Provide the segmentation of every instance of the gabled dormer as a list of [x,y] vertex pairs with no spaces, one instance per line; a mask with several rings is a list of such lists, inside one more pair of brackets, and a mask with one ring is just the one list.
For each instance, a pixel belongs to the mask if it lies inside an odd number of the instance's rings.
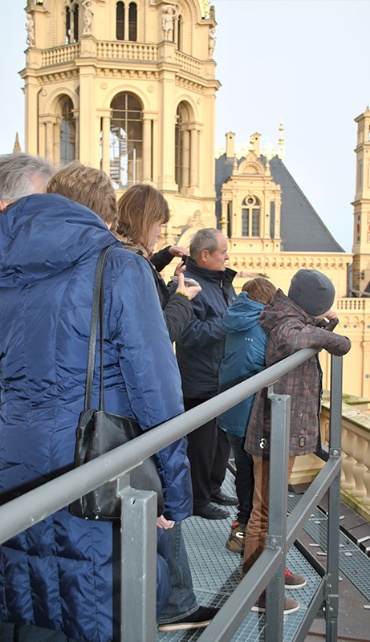
[[[253,134],[251,138],[246,157],[238,161],[235,154],[231,176],[224,182],[221,192],[221,206],[222,210],[221,221],[222,229],[227,236],[232,239],[232,250],[236,252],[242,248],[252,252],[269,251],[280,251],[280,223],[281,189],[272,179],[268,158],[262,159],[260,153],[260,134]],[[229,158],[232,152],[232,139],[230,134],[227,134],[227,147]]]

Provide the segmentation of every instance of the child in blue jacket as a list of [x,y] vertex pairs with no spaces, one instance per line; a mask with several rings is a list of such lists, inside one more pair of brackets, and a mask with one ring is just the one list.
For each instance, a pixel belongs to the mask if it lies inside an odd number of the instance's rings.
[[[266,335],[259,324],[259,317],[266,304],[270,302],[276,291],[275,286],[262,276],[246,282],[243,286],[242,291],[224,315],[223,321],[226,332],[225,354],[219,370],[219,391],[221,392],[247,379],[261,371],[265,368]],[[217,420],[217,427],[227,432],[228,439],[233,451],[235,461],[236,473],[235,484],[239,503],[237,516],[232,526],[230,535],[225,547],[232,552],[242,553],[244,548],[244,533],[252,508],[253,489],[254,485],[253,476],[253,457],[244,450],[244,442],[250,413],[255,395],[252,395],[219,416]]]

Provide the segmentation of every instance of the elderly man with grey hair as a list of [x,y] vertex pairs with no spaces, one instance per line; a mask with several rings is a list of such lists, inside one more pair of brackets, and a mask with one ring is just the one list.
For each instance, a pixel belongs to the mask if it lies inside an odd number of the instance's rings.
[[[192,238],[190,245],[190,257],[186,262],[185,277],[193,278],[200,283],[202,290],[193,301],[194,317],[187,326],[176,346],[176,353],[182,379],[185,409],[189,410],[218,393],[218,370],[224,355],[225,331],[222,320],[225,312],[236,296],[232,282],[237,273],[224,265],[228,259],[227,240],[219,230],[212,228],[205,228],[197,231]],[[225,433],[216,427],[216,419],[212,419],[188,435],[188,456],[190,461],[193,487],[194,514],[207,519],[221,519],[229,517],[229,513],[225,505],[237,504],[237,499],[222,492],[221,487],[225,476],[230,447]]]
[[0,211],[4,211],[7,206],[23,197],[46,192],[47,183],[56,170],[47,160],[41,157],[34,156],[21,152],[16,153],[0,155],[0,174],[1,178],[0,191]]

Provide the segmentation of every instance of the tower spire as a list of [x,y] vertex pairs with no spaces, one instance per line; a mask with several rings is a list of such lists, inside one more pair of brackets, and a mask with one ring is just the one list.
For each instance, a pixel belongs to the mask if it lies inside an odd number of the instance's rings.
[[15,141],[13,149],[13,153],[16,153],[21,152],[21,147],[19,141],[19,136],[17,131],[16,134]]
[[278,153],[278,157],[282,160],[284,156],[285,150],[284,138],[283,135],[284,131],[282,118],[280,119],[279,130]]

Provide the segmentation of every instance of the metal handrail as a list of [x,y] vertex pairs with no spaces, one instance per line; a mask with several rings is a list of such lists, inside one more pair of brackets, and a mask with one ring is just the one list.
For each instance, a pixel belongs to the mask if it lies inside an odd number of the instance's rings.
[[233,406],[262,388],[270,385],[279,378],[305,361],[317,351],[310,349],[303,349],[258,374],[196,407],[170,420],[138,437],[134,440],[76,469],[70,471],[56,478],[0,507],[0,544],[31,526],[99,486],[128,472],[147,458]]
[[[281,509],[272,511],[266,549],[198,640],[204,642],[222,642],[230,640],[263,588],[268,584],[265,642],[283,640],[282,604],[283,600],[283,574],[278,572],[285,564],[285,556],[296,535],[328,488],[332,517],[328,516],[328,524],[335,545],[328,549],[328,584],[324,576],[303,619],[295,640],[303,641],[323,599],[331,605],[327,617],[327,642],[336,642],[338,607],[336,597],[339,543],[335,532],[339,529],[340,426],[341,392],[341,357],[332,357],[332,394],[331,406],[336,426],[334,434],[330,429],[329,459],[297,507],[287,521],[284,494],[286,483],[290,412],[290,397],[285,395],[274,395],[271,387],[274,382],[317,353],[315,349],[303,349],[258,374],[192,409],[148,431],[134,440],[80,467],[58,477],[0,507],[0,544],[44,519],[86,493],[111,480],[118,479],[117,492],[122,501],[122,517],[125,527],[121,533],[122,552],[131,546],[128,557],[138,559],[149,569],[147,584],[138,586],[136,595],[121,556],[122,575],[121,580],[121,613],[132,615],[132,609],[137,609],[138,617],[125,617],[125,627],[121,626],[121,641],[139,639],[151,642],[155,641],[155,555],[147,555],[148,542],[155,539],[156,502],[154,493],[132,489],[129,485],[129,472],[147,458],[263,388],[269,386],[272,403],[272,420],[270,470],[274,467],[273,479],[270,483],[270,503],[272,496]],[[131,537],[129,531],[134,521],[142,523],[143,536]],[[269,626],[274,616],[278,626]],[[132,629],[139,620],[140,629]],[[140,519],[134,520],[132,515],[139,515]]]

